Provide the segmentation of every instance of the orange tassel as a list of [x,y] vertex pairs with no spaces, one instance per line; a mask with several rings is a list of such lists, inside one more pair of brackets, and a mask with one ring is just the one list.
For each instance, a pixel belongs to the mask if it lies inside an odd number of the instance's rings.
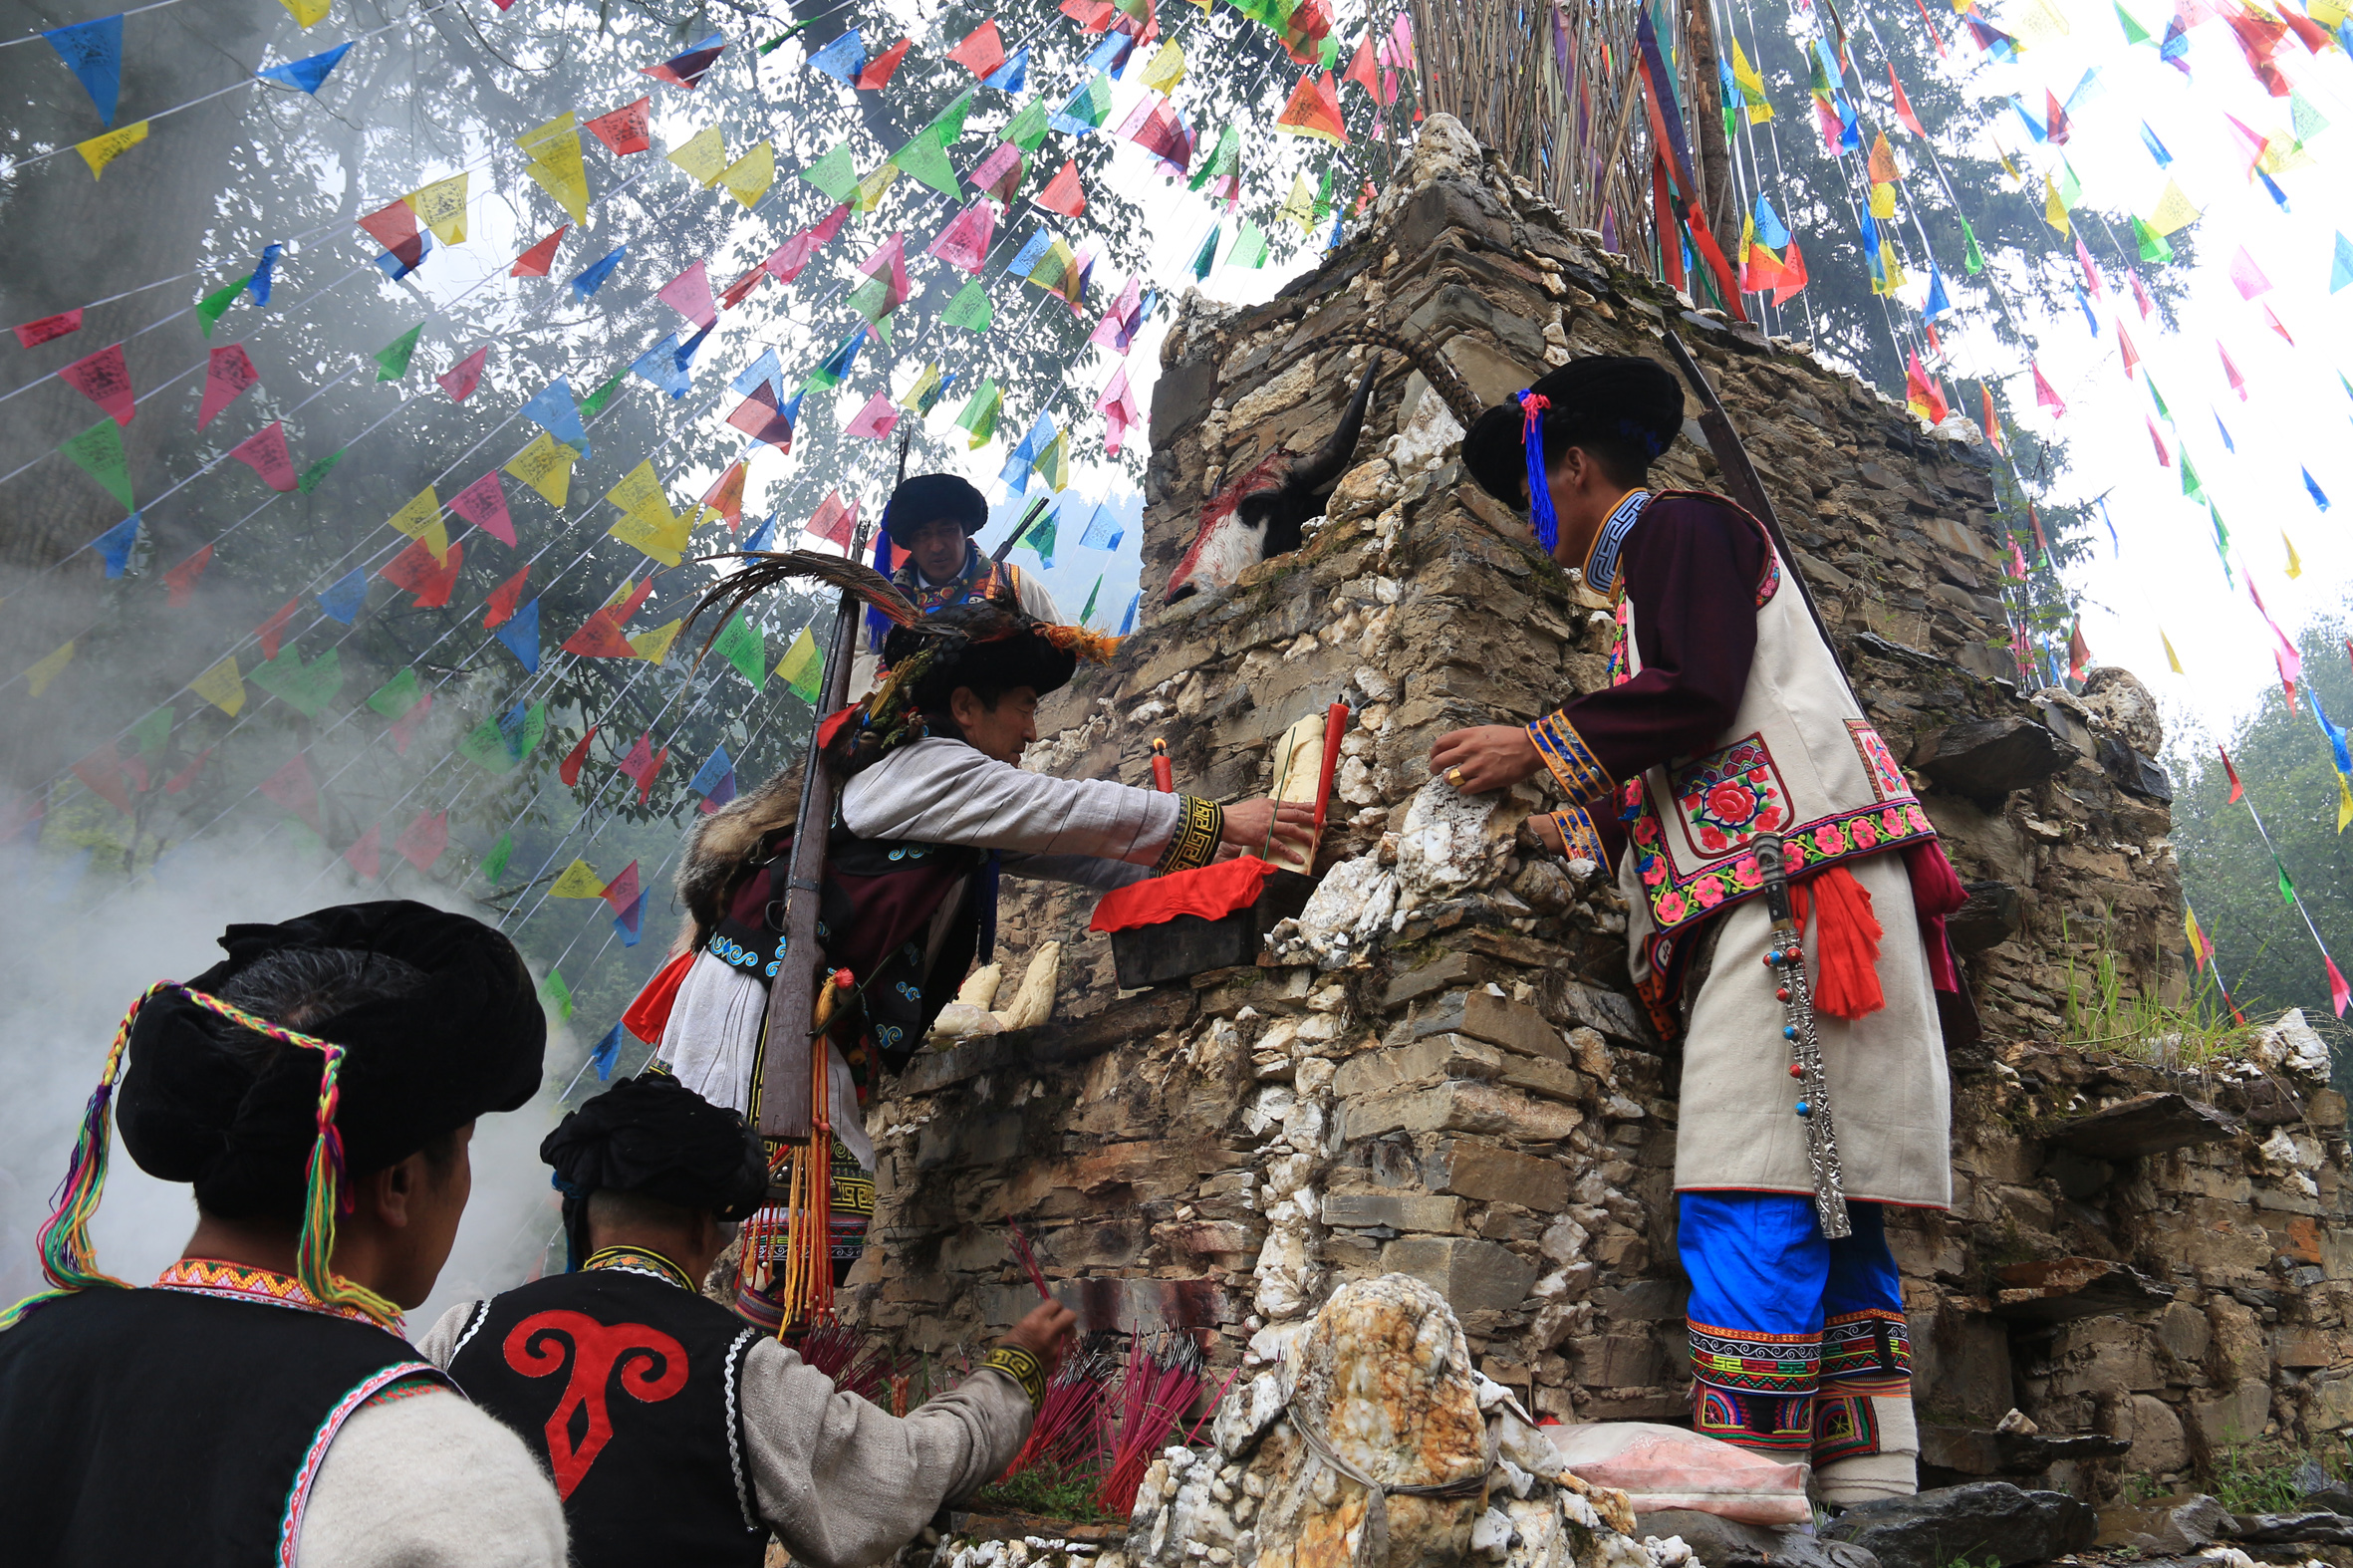
[[1808,920],[1811,904],[1814,929],[1809,944],[1818,963],[1811,999],[1819,1012],[1853,1021],[1885,1007],[1885,996],[1875,968],[1884,929],[1875,914],[1870,895],[1843,865],[1834,865],[1791,889],[1795,914],[1802,927]]

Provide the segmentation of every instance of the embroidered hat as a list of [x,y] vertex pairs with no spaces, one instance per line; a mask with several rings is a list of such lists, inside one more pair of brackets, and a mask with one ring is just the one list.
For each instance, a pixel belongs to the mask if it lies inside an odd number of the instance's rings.
[[914,533],[926,524],[943,519],[957,523],[967,537],[978,532],[987,521],[987,505],[981,492],[966,480],[953,474],[935,473],[911,476],[896,487],[885,509],[882,521],[883,530],[904,549],[910,546]]
[[1672,372],[1657,362],[1643,357],[1585,356],[1544,376],[1510,400],[1484,410],[1470,426],[1461,444],[1462,464],[1482,489],[1509,506],[1531,508],[1543,547],[1552,548],[1543,524],[1550,519],[1549,495],[1530,476],[1540,476],[1569,445],[1584,445],[1618,464],[1646,467],[1670,446],[1684,425],[1683,388]]

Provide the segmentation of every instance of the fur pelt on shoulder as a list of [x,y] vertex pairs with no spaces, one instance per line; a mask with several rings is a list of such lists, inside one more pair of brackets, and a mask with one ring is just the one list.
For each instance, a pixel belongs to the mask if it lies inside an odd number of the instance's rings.
[[710,936],[727,902],[745,876],[747,858],[767,835],[794,825],[800,802],[803,766],[797,762],[699,822],[689,834],[675,880],[676,897],[685,912],[687,947],[699,947]]

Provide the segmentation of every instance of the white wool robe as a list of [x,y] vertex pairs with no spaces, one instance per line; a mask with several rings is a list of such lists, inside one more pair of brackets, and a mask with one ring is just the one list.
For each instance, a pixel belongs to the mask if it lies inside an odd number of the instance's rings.
[[[1028,1437],[1033,1416],[1028,1398],[1009,1376],[985,1367],[950,1392],[932,1397],[905,1418],[897,1418],[857,1395],[845,1393],[778,1340],[762,1336],[749,1351],[741,1376],[740,1430],[760,1516],[802,1568],[859,1568],[883,1561],[915,1538],[943,1504],[960,1499],[1001,1473]],[[417,1344],[420,1353],[445,1368],[477,1301],[452,1307]],[[477,1559],[451,1556],[448,1563],[469,1565]]]
[[1067,780],[1032,772],[989,758],[961,740],[936,737],[909,743],[852,779],[841,794],[841,818],[860,839],[962,845],[1001,852],[1007,875],[1072,882],[1107,890],[1147,878],[1179,824],[1181,797],[1104,780]]
[[327,1450],[305,1508],[298,1539],[296,1568],[563,1568],[568,1561],[567,1530],[560,1499],[547,1472],[518,1436],[461,1397],[444,1388],[383,1399],[365,1406],[346,1421]]

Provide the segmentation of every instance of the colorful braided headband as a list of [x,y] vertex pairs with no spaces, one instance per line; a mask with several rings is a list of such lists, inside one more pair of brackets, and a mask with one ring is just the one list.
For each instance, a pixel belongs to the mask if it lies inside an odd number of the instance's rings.
[[16,1325],[31,1308],[62,1296],[97,1287],[128,1288],[126,1282],[98,1270],[88,1227],[102,1197],[112,1141],[109,1111],[134,1022],[146,1003],[169,990],[219,1017],[281,1043],[323,1054],[316,1114],[317,1130],[308,1166],[306,1199],[297,1252],[297,1278],[303,1289],[322,1304],[356,1309],[389,1327],[400,1322],[400,1309],[384,1297],[331,1272],[338,1213],[351,1211],[343,1141],[336,1123],[340,1070],[348,1049],[344,1046],[273,1023],[221,999],[170,981],[157,981],[126,1012],[109,1051],[99,1084],[90,1097],[67,1174],[50,1216],[38,1234],[43,1270],[51,1285],[0,1313],[0,1332]]
[[1548,555],[1555,549],[1558,535],[1557,520],[1550,495],[1543,450],[1542,419],[1551,402],[1547,396],[1524,390],[1515,395],[1522,414],[1522,438],[1531,516],[1537,542]]

